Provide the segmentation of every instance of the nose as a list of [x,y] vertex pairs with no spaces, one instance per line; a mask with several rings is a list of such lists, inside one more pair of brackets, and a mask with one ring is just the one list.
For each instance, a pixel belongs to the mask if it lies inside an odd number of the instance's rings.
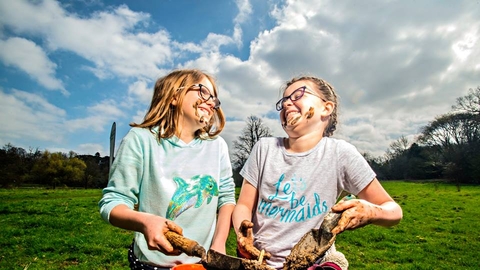
[[207,99],[206,103],[211,107],[216,110],[219,108],[221,103],[220,100],[212,95]]
[[293,100],[292,102],[291,98],[288,98],[282,102],[282,107],[284,108],[289,105],[293,105]]

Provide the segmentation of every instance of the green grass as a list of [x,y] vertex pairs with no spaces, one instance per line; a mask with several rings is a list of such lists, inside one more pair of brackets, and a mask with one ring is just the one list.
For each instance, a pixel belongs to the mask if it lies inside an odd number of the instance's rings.
[[478,254],[480,250],[480,235],[477,229],[480,222],[480,212],[477,199],[480,195],[480,186],[463,186],[459,192],[456,186],[436,183],[421,183],[383,182],[384,186],[387,190],[402,207],[404,218],[399,225],[389,228],[384,228],[376,226],[369,226],[353,231],[346,231],[337,237],[337,249],[343,252],[347,256],[352,269],[480,269],[480,260]]
[[[480,186],[463,186],[459,192],[455,186],[442,183],[383,182],[384,186],[403,208],[404,218],[400,224],[392,228],[383,228],[371,225],[354,231],[346,231],[337,237],[337,249],[345,254],[350,263],[350,269],[480,269],[480,260],[478,254],[480,247],[480,235],[477,230],[480,219],[480,211],[478,205]],[[132,232],[119,229],[104,222],[99,216],[97,204],[101,196],[101,190],[85,190],[63,189],[56,190],[38,189],[0,189],[0,269],[129,269],[126,255],[133,236]],[[235,255],[235,238],[232,232],[226,247],[229,254]]]

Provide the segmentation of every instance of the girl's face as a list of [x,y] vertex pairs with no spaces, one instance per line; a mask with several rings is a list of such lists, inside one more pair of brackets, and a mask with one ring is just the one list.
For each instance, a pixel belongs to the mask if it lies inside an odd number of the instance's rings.
[[313,82],[307,80],[295,82],[286,89],[281,100],[277,104],[277,109],[281,109],[280,114],[280,118],[282,125],[286,132],[290,135],[291,132],[300,132],[303,130],[313,129],[318,130],[320,127],[316,124],[322,124],[323,119],[331,113],[329,109],[331,102],[326,102],[317,89]]
[[[194,85],[189,87],[188,91],[185,94],[181,108],[183,114],[180,119],[180,125],[182,125],[182,133],[186,131],[194,133],[199,129],[207,125],[213,116],[215,112],[214,108],[216,104],[213,98],[209,96],[207,92],[209,92],[211,96],[216,97],[216,95],[213,91],[213,86],[211,82],[205,77],[201,81]],[[204,97],[208,97],[208,100],[205,101],[202,97],[202,92]]]

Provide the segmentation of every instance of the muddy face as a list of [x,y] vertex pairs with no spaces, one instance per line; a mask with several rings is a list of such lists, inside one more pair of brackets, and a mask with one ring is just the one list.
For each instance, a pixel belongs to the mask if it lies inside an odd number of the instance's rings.
[[308,113],[307,111],[306,118],[308,119],[312,118],[314,114],[314,108],[312,107],[310,107]]
[[[291,112],[286,116],[286,120],[283,122],[282,123],[283,128],[285,128],[288,126],[292,126],[296,124],[302,118],[302,114],[298,112]],[[312,107],[310,107],[308,113],[307,111],[304,115],[306,119],[309,119],[313,117],[314,113],[314,108]]]
[[287,122],[287,125],[294,125],[300,120],[301,116],[300,114],[296,113],[294,114],[289,114],[289,115],[286,122]]
[[193,106],[193,107],[195,110],[195,115],[199,118],[199,122],[203,124],[207,124],[209,122],[210,118],[210,116],[208,112],[204,111],[205,110],[201,108],[198,106],[204,102],[199,99]]

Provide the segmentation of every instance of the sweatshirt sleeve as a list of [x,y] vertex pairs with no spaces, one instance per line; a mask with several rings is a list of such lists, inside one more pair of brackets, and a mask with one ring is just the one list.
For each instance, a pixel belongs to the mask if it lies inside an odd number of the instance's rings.
[[219,190],[218,209],[227,204],[236,204],[235,199],[235,184],[233,178],[232,169],[228,151],[228,147],[226,143],[223,138],[219,138],[221,141],[221,153],[220,164],[221,168],[219,184]]
[[118,150],[110,172],[108,185],[103,190],[103,195],[99,203],[100,213],[103,219],[108,222],[111,210],[118,205],[123,204],[133,209],[134,205],[138,203],[138,195],[140,183],[143,172],[142,146],[140,136],[131,129],[123,139]]

